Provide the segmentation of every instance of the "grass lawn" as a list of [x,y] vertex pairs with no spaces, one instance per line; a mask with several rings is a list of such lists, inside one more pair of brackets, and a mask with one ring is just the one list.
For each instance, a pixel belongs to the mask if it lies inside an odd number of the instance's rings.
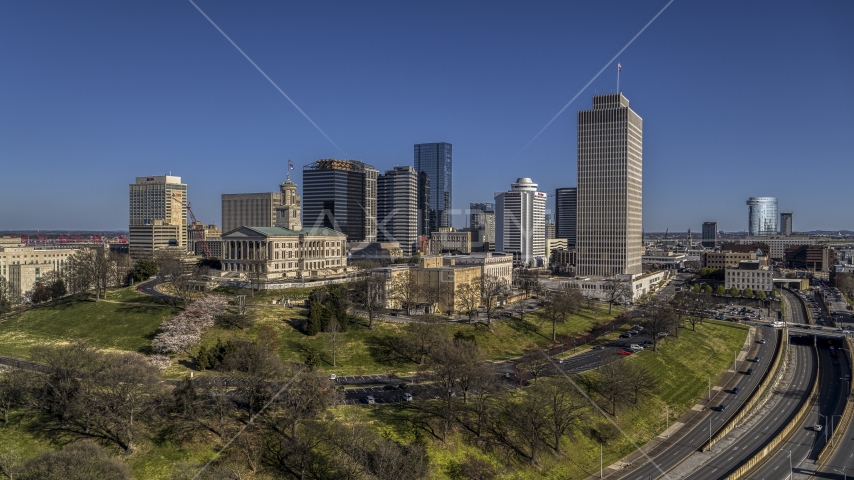
[[[638,408],[624,409],[617,414],[616,422],[636,445],[641,446],[665,429],[665,404],[670,407],[671,424],[705,395],[709,375],[715,381],[731,365],[733,353],[742,347],[748,331],[746,326],[723,322],[708,322],[697,326],[696,333],[688,329],[680,331],[680,338],[671,338],[661,344],[658,353],[644,351],[625,360],[642,363],[653,371],[660,385],[658,393]],[[584,433],[595,423],[591,422],[577,431],[564,443],[564,457],[542,455],[538,468],[525,464],[504,464],[506,460],[472,446],[461,435],[452,436],[446,444],[431,439],[427,442],[432,468],[431,478],[447,479],[450,466],[471,457],[481,458],[493,464],[502,479],[582,479],[599,472],[599,444]],[[376,429],[400,440],[411,441],[411,433],[400,429],[400,415],[407,415],[406,411],[391,407],[339,407],[337,413],[342,419],[351,418],[370,423]],[[627,438],[621,437],[604,450],[604,462],[606,466],[632,452],[635,448]]]
[[[405,324],[376,321],[374,330],[369,330],[365,319],[342,335],[333,367],[331,353],[331,340],[328,334],[322,333],[310,338],[302,332],[302,325],[307,316],[307,309],[300,307],[287,307],[260,302],[281,297],[269,294],[269,298],[256,296],[256,303],[248,309],[256,319],[255,325],[243,331],[233,329],[211,328],[203,335],[201,344],[211,348],[218,340],[239,339],[254,341],[261,326],[269,326],[274,330],[280,343],[279,354],[283,360],[303,362],[311,352],[319,352],[319,368],[340,375],[353,375],[385,373],[403,374],[416,371],[416,364],[388,358],[382,347],[383,343],[400,334]],[[482,325],[476,326],[463,323],[448,323],[441,325],[450,336],[459,331],[469,334],[474,334],[478,345],[485,350],[489,358],[495,361],[507,360],[521,355],[526,347],[534,343],[542,347],[551,345],[551,324],[535,313],[526,315],[524,323],[514,320],[494,321],[491,330]],[[557,326],[558,335],[571,335],[583,333],[596,323],[608,319],[607,308],[600,306],[599,311],[586,309]],[[165,371],[165,375],[171,378],[178,378],[187,375],[193,364],[189,354],[175,357],[174,366]],[[618,314],[616,307],[611,316]]]
[[0,355],[27,358],[32,347],[36,345],[71,342],[80,338],[102,348],[149,353],[151,339],[162,321],[177,313],[177,309],[165,305],[128,287],[110,292],[107,297],[108,301],[73,300],[69,299],[53,304],[35,307],[23,313],[6,319],[0,326]]

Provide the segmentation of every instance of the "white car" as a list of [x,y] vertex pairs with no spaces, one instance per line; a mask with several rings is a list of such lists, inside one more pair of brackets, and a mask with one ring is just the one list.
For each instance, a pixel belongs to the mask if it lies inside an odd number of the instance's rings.
[[814,431],[819,432],[821,432],[823,427],[819,424],[815,424],[813,427]]
[[411,393],[406,393],[402,396],[402,400],[405,402],[409,402],[413,401],[413,397]]
[[366,403],[369,404],[375,404],[375,398],[372,396],[367,396],[365,399]]

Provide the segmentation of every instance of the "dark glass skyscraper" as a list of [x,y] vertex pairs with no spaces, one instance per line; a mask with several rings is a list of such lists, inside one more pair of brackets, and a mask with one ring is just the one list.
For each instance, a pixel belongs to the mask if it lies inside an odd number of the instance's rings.
[[[425,221],[419,224],[419,235],[426,235],[439,231],[439,227],[451,227],[450,213],[452,202],[452,147],[450,143],[441,142],[437,143],[418,144],[414,145],[414,164],[416,172],[426,174],[429,187],[429,212],[421,212]],[[426,196],[422,190],[423,182],[419,182],[419,199]]]
[[577,188],[573,187],[556,189],[555,201],[556,203],[555,222],[556,238],[560,238],[567,239],[567,246],[575,246],[576,242],[577,214]]
[[303,218],[302,225],[307,228],[325,227],[344,233],[349,241],[358,241],[375,242],[377,234],[377,183],[378,171],[373,167],[364,163],[350,160],[322,159],[303,167],[303,194],[302,198]]

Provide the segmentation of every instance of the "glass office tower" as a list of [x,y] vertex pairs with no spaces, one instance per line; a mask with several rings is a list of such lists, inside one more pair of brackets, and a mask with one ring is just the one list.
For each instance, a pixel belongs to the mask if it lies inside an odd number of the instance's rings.
[[577,210],[577,188],[571,187],[556,189],[555,200],[556,204],[555,223],[555,230],[556,238],[567,239],[567,246],[575,246],[576,242]]
[[[420,175],[424,173],[427,181],[419,181],[419,199],[423,197],[429,197],[429,212],[422,212],[423,223],[419,223],[419,235],[429,236],[431,232],[438,232],[440,227],[451,227],[450,213],[452,202],[452,147],[451,143],[439,142],[441,143],[414,144],[414,164],[416,172]],[[428,192],[423,191],[425,187],[429,188]]]
[[746,202],[749,207],[749,236],[765,236],[777,234],[778,229],[778,210],[776,197],[750,197]]

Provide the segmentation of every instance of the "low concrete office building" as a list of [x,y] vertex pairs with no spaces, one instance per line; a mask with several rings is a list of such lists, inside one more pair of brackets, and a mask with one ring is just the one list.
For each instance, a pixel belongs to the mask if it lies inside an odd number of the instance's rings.
[[651,272],[642,274],[631,274],[619,275],[609,279],[598,277],[582,277],[560,282],[563,285],[573,288],[579,289],[583,296],[600,300],[608,300],[610,290],[614,288],[615,282],[627,284],[632,297],[624,300],[629,301],[635,301],[645,295],[651,293],[655,292],[658,288],[659,283],[669,278],[671,272],[662,270],[662,271]]
[[734,287],[743,292],[744,290],[749,288],[754,292],[764,291],[769,297],[773,288],[773,272],[766,267],[762,266],[758,260],[751,260],[749,261],[741,261],[738,266],[725,268],[725,288],[729,290]]
[[160,220],[155,220],[152,224],[140,225],[129,225],[129,253],[132,259],[136,260],[145,259],[152,259],[157,251],[171,248],[176,249],[180,249],[183,253],[184,247],[178,239],[182,229],[177,225],[167,224]]
[[397,260],[404,258],[404,253],[402,248],[398,242],[350,242],[348,245],[350,263],[361,260],[377,262],[381,265],[387,265]]
[[[416,266],[406,265],[396,265],[375,269],[371,272],[387,276],[386,289],[386,307],[395,310],[405,310],[405,302],[410,302],[409,310],[427,313],[439,312],[447,314],[454,314],[464,310],[461,300],[460,290],[466,285],[480,280],[482,267],[478,265],[457,265],[453,257],[430,256],[421,258]],[[408,290],[404,285],[409,282],[413,283],[415,295],[408,299],[401,293]]]
[[687,254],[668,251],[649,251],[642,257],[642,261],[645,268],[667,269],[672,270],[681,268],[688,258]]
[[69,248],[44,246],[40,247],[27,246],[11,241],[0,243],[0,276],[5,277],[9,284],[11,296],[21,298],[47,273],[53,271],[62,271],[68,259],[77,250]]
[[475,265],[481,267],[481,275],[500,279],[508,285],[512,285],[513,263],[513,255],[504,253],[482,252],[475,252],[468,255],[451,257],[454,261],[456,265]]
[[769,235],[767,236],[757,236],[753,237],[749,236],[739,241],[740,244],[763,243],[769,246],[769,254],[772,260],[780,261],[784,260],[785,252],[788,247],[799,245],[812,245],[816,244],[816,239],[812,237],[804,235],[793,235],[789,236],[783,235]]
[[723,251],[721,252],[709,252],[705,254],[703,267],[717,269],[723,269],[729,267],[737,267],[741,261],[750,260],[757,260],[757,255],[755,251],[745,252],[737,252]]

